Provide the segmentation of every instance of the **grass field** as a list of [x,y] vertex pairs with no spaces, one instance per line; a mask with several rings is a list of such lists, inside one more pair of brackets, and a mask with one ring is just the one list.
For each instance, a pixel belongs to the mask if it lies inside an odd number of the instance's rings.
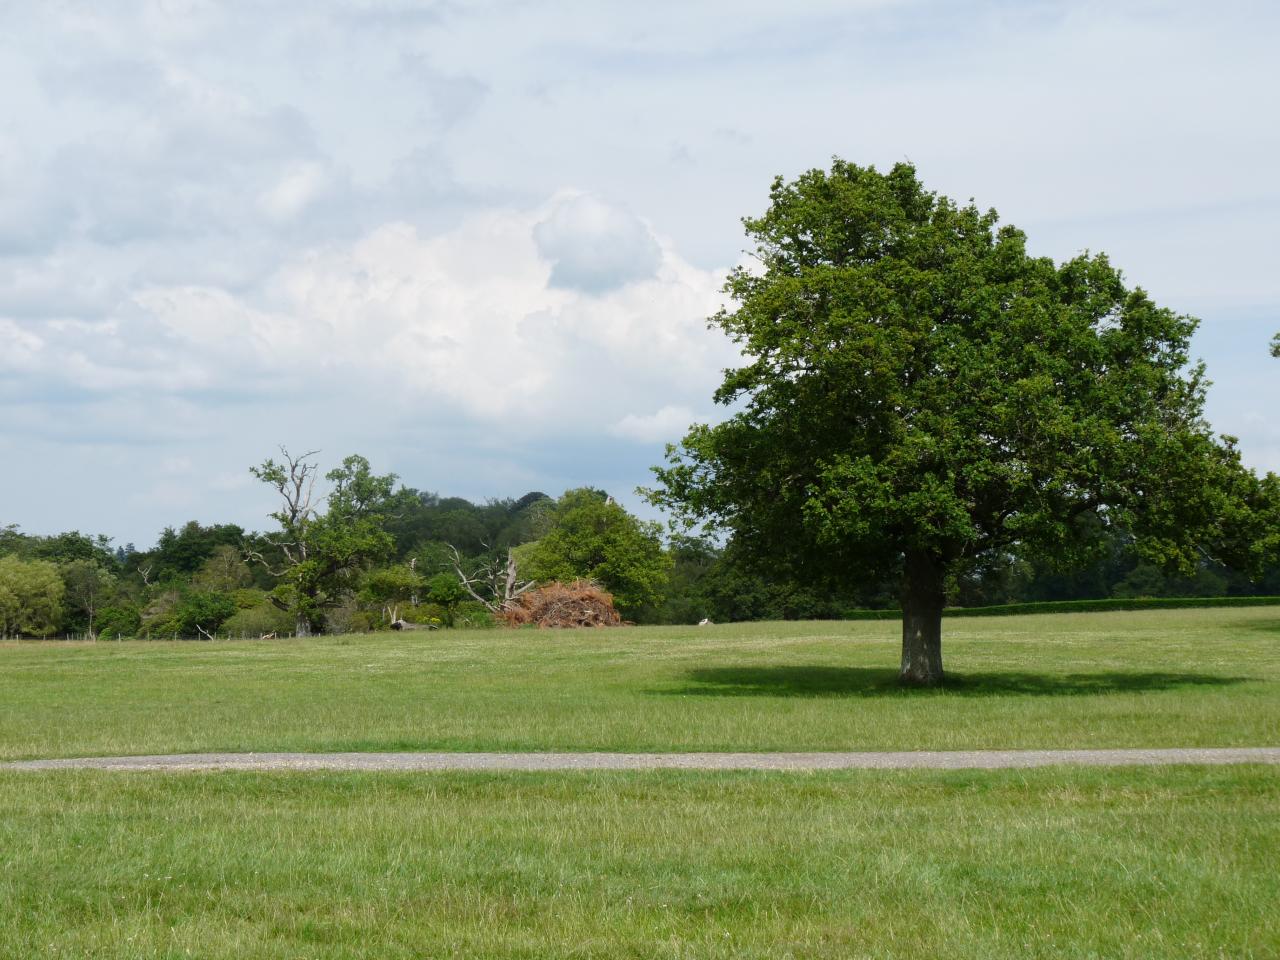
[[899,626],[893,622],[807,622],[581,632],[503,631],[391,634],[258,642],[11,643],[0,645],[0,758],[226,750],[788,750],[1280,745],[1280,608],[1099,613],[947,620],[943,651],[955,683],[942,691],[908,692],[895,687]]
[[[128,774],[86,771],[0,772],[0,956],[68,958],[643,958],[1272,958],[1280,956],[1280,775],[1274,767],[1178,767],[969,772],[432,774]],[[507,631],[341,637],[261,643],[0,644],[0,758],[218,750],[439,749],[760,750],[1273,745],[1280,743],[1280,609],[1259,608],[1058,615],[947,621],[945,651],[954,683],[939,692],[897,690],[895,622],[765,624],[566,633]]]
[[52,958],[627,957],[742,958],[1273,958],[1280,954],[1280,833],[1280,781],[1270,768],[1185,768],[962,773],[422,775],[8,773],[0,783],[0,956]]

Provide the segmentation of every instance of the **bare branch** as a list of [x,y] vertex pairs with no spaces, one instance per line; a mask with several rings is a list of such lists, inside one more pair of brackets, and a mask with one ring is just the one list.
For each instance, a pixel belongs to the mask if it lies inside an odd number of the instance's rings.
[[512,550],[508,549],[506,561],[492,560],[480,563],[475,571],[468,573],[464,568],[462,558],[456,547],[449,545],[451,564],[463,587],[470,596],[495,614],[505,609],[519,596],[536,585],[536,581],[521,581],[518,577],[517,564]]
[[469,576],[463,568],[461,555],[454,545],[448,545],[451,555],[451,564],[463,587],[472,598],[483,604],[492,612],[497,612],[497,608],[493,603],[482,596],[476,591],[475,586],[482,582],[482,578],[477,576]]
[[246,563],[258,563],[262,565],[272,577],[281,577],[285,573],[285,568],[273,568],[266,560],[262,553],[246,548],[243,550],[243,557]]
[[311,450],[297,456],[290,454],[286,447],[281,446],[282,464],[269,459],[259,466],[250,468],[251,474],[274,488],[282,499],[281,509],[271,515],[282,525],[280,539],[263,538],[283,552],[287,567],[298,566],[308,558],[307,527],[315,514],[314,489],[318,468],[311,460],[319,451]]

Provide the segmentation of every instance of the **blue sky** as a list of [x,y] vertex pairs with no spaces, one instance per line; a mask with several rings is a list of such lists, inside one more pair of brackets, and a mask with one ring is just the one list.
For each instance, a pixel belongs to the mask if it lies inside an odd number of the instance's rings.
[[1059,258],[1100,249],[1160,303],[1203,318],[1194,348],[1210,368],[1209,421],[1239,438],[1247,463],[1280,470],[1280,362],[1267,357],[1267,341],[1280,326],[1280,57],[1280,8],[1268,3],[879,0],[800,3],[436,2],[357,0],[272,5],[194,0],[0,3],[0,458],[0,520],[39,534],[75,527],[148,546],[162,527],[194,519],[266,527],[271,498],[246,472],[281,445],[320,450],[327,466],[356,451],[414,487],[480,498],[593,484],[625,499],[690,421],[715,415],[709,397],[734,352],[704,321],[718,307],[723,273],[743,256],[740,217],[763,210],[771,177],[825,165],[832,155],[884,166],[909,158],[932,189],[994,207],[1029,234],[1032,250]]

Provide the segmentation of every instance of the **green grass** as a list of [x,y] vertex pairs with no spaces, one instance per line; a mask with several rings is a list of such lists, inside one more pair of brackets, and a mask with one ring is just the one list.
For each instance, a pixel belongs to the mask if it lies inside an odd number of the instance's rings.
[[808,622],[576,632],[504,631],[397,634],[259,642],[12,643],[0,645],[0,758],[226,750],[791,750],[1280,745],[1280,607],[1071,614],[946,621],[945,661],[956,682],[944,691],[905,692],[894,685],[899,627],[891,622]]
[[[958,772],[438,774],[127,774],[88,771],[0,772],[0,957],[203,958],[489,957],[832,958],[1267,958],[1280,956],[1280,772],[1253,766]],[[885,622],[766,624],[565,633],[490,631],[249,643],[0,644],[0,757],[218,750],[445,749],[765,750],[1280,744],[1280,609],[1252,608],[1031,616],[946,622],[946,657],[955,682],[943,691],[905,692],[894,685],[898,625]]]
[[634,957],[845,958],[1270,958],[1280,955],[1280,830],[1280,778],[1268,767],[963,772],[959,773],[419,775],[0,773],[0,956],[58,958]]

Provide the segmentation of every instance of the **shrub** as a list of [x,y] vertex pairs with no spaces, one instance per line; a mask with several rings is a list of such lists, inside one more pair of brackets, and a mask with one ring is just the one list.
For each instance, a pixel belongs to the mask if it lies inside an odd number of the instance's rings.
[[230,595],[217,592],[193,591],[184,595],[174,611],[174,617],[180,634],[186,636],[201,636],[204,632],[211,633],[220,629],[225,621],[236,613],[236,604]]
[[494,626],[496,622],[495,618],[491,611],[481,603],[474,601],[465,601],[457,605],[453,612],[454,620],[453,626],[457,628],[488,628]]
[[133,638],[137,635],[141,626],[141,613],[135,605],[121,605],[103,608],[98,614],[96,626],[99,636],[104,639],[121,638]]
[[403,605],[397,609],[399,619],[408,623],[440,626],[447,623],[448,611],[446,607],[437,603],[420,603],[416,605]]
[[284,635],[292,631],[295,625],[291,615],[269,603],[261,603],[257,606],[239,610],[227,619],[222,625],[222,631],[234,636],[261,636],[273,633]]
[[238,610],[245,610],[252,609],[261,605],[266,601],[267,593],[261,589],[251,588],[233,590],[230,595]]

